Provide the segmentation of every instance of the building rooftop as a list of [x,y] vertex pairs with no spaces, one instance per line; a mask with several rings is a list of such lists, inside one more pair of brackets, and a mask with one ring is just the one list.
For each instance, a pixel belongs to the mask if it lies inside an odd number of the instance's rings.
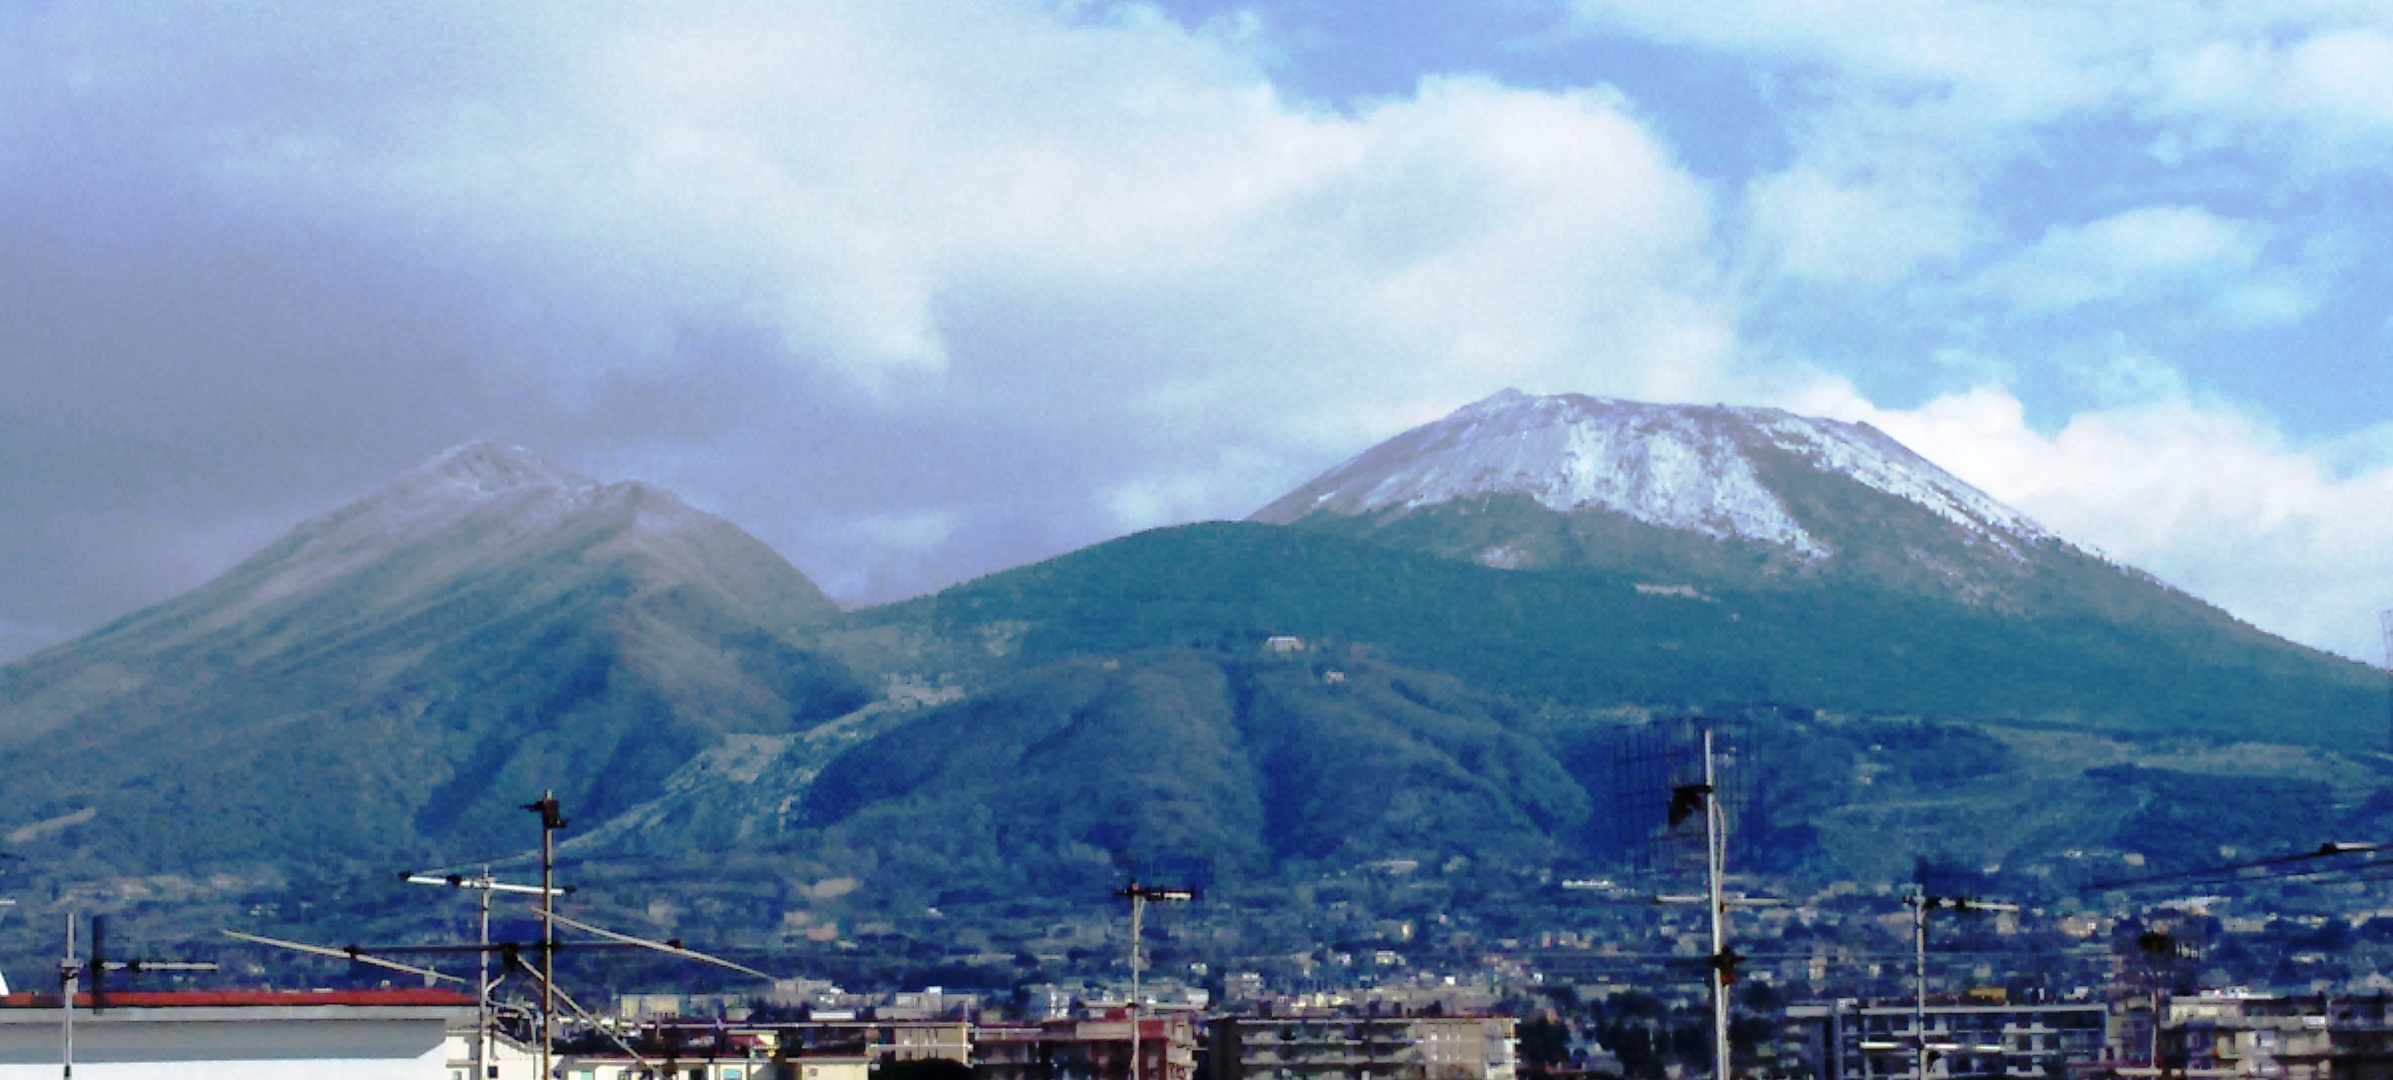
[[[336,990],[259,990],[111,991],[105,994],[104,1005],[111,1008],[337,1007],[388,1007],[393,1006],[474,1007],[475,997],[453,990],[433,988],[380,988]],[[57,1009],[60,1002],[59,994],[24,992],[0,996],[0,1009]],[[87,992],[75,995],[76,1008],[92,1008],[93,995]]]

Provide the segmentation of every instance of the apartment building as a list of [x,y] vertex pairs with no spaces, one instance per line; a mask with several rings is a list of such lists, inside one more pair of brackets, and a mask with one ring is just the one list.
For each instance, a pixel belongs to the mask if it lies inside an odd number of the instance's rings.
[[1221,1017],[1209,1024],[1210,1080],[1516,1080],[1517,1048],[1513,1018],[1493,1016],[1312,1015],[1288,1017]]
[[[2100,1002],[2052,1004],[1930,1003],[1918,1017],[1911,1002],[1873,1004],[1846,999],[1788,1005],[1786,1015],[1813,1075],[1822,1080],[1919,1080],[1923,1055],[1927,1080],[1941,1078],[2056,1077],[2104,1062],[2110,1010]],[[1920,1054],[1919,1018],[1925,1020],[1925,1055]]]

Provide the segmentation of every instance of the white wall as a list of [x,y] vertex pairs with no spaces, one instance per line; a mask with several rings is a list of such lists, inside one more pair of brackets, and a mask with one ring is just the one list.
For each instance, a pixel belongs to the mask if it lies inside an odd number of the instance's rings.
[[[315,1009],[115,1009],[99,1017],[79,1009],[74,1019],[75,1075],[79,1080],[296,1080],[322,1078],[349,1080],[447,1080],[444,1033],[449,1010],[356,1010],[345,1016]],[[0,1010],[0,1080],[50,1080],[60,1075],[61,1041],[56,1010]]]
[[[78,1058],[74,1070],[75,1080],[336,1080],[448,1080],[443,1052],[436,1046],[415,1059],[261,1059],[196,1062],[95,1062]],[[0,1080],[57,1080],[61,1073],[61,1061],[54,1058],[42,1064],[0,1063]]]

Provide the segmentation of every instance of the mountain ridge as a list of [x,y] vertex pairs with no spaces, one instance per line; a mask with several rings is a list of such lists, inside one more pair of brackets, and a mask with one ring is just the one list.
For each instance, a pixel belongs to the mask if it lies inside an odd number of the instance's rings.
[[[817,934],[836,920],[1040,896],[1097,896],[1159,854],[1266,893],[1380,862],[1489,866],[1488,897],[1551,868],[1602,866],[1608,741],[1645,718],[1747,718],[1777,737],[1789,771],[1770,805],[1786,871],[1883,874],[1914,855],[2033,856],[2044,847],[2183,858],[2201,845],[2247,844],[2268,821],[2255,811],[2187,840],[2175,824],[2238,782],[2247,745],[2266,740],[2272,768],[2347,803],[2374,795],[2386,770],[2353,747],[2382,723],[2375,673],[2276,639],[1990,509],[1971,518],[2008,542],[1798,454],[1755,426],[1784,414],[1710,411],[1717,424],[1770,512],[1720,516],[1710,533],[1496,488],[1433,502],[1148,530],[888,606],[843,613],[769,547],[651,486],[594,481],[510,448],[467,444],[279,540],[211,585],[0,672],[0,826],[56,880],[112,880],[160,868],[221,870],[259,897],[307,875],[437,864],[522,849],[524,800],[553,789],[577,820],[563,850],[581,872],[646,896],[655,870],[745,932]],[[1983,825],[2031,804],[2050,809],[2032,838]],[[1794,524],[1825,556],[1768,529],[1772,513]],[[1912,850],[1932,837],[1967,836],[1966,850]],[[1883,436],[1846,426],[1840,445],[1872,448]]]
[[[839,608],[775,552],[728,523],[644,483],[599,483],[518,449],[471,442],[438,456],[363,498],[303,523],[205,586],[0,669],[0,763],[20,778],[0,794],[0,821],[42,820],[92,811],[56,844],[108,837],[114,865],[194,858],[249,858],[322,841],[326,829],[300,817],[292,792],[369,776],[345,801],[375,815],[343,847],[413,858],[502,834],[519,788],[558,788],[592,812],[608,813],[730,733],[782,734],[859,707],[871,695],[837,663],[788,643],[791,630],[837,618]],[[180,836],[143,829],[145,819],[188,822]]]

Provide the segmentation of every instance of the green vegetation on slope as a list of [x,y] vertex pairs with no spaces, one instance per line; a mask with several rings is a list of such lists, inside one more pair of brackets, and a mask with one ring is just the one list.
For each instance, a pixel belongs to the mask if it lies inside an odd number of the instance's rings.
[[[853,850],[885,888],[898,881],[1047,892],[1098,889],[1124,867],[1166,858],[1224,880],[1266,876],[1289,869],[1404,857],[1435,865],[1454,858],[1541,862],[1588,814],[1588,796],[1545,751],[1485,701],[1436,676],[1390,668],[1357,658],[1276,661],[1189,650],[1163,650],[1106,661],[1072,660],[1031,670],[995,689],[885,733],[833,761],[805,796],[804,815],[825,850]],[[1329,680],[1319,662],[1335,662],[1341,679]]]
[[1383,548],[1315,530],[1214,522],[1143,533],[856,617],[861,628],[905,624],[956,642],[1014,634],[1012,663],[1038,663],[1172,645],[1250,652],[1272,633],[1371,644],[1396,663],[1449,673],[1486,692],[1577,708],[1636,702],[1676,709],[1765,700],[1850,712],[2014,719],[2114,730],[2236,738],[2265,731],[2271,740],[2333,746],[2379,735],[2382,687],[2366,668],[2235,628],[2229,619],[2121,620],[2102,608],[2014,614],[1851,581],[1828,586],[1704,591],[1701,598],[1641,592],[1633,575],[1595,571],[1505,571]]

